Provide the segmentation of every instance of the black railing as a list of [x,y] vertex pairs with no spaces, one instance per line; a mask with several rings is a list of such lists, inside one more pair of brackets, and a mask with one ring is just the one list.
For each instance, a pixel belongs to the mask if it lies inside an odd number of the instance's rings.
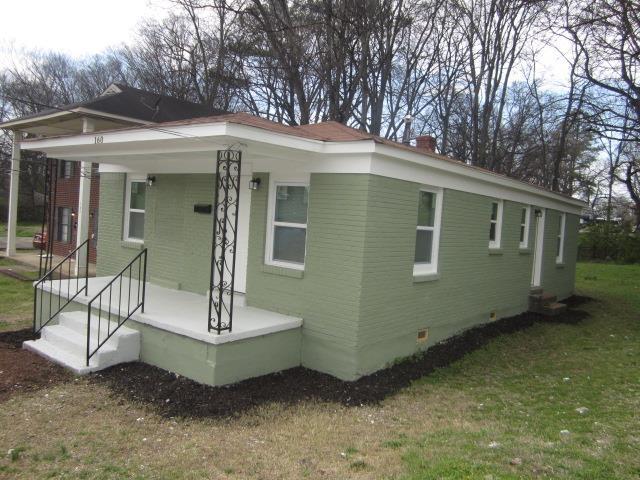
[[[90,241],[87,239],[66,256],[34,284],[33,325],[34,334],[37,334],[71,302],[83,291],[87,296],[88,290],[88,266],[90,250]],[[80,275],[80,265],[78,265],[78,276],[72,269],[73,259],[76,255],[84,261],[84,276]],[[48,281],[48,310],[43,311],[47,303],[43,296],[45,291]],[[86,249],[85,256],[81,254]]]
[[[146,247],[135,257],[103,288],[88,302],[87,313],[86,363],[88,367],[91,358],[131,316],[139,310],[144,311],[146,288],[147,254]],[[92,332],[92,311],[97,308],[97,324],[94,332]],[[108,296],[106,311],[105,319],[103,319],[103,297]],[[117,310],[112,310],[113,300],[117,300]],[[132,284],[135,284],[134,294],[132,299]],[[117,290],[117,299],[114,295],[114,285]],[[103,326],[103,321],[106,323],[106,330]],[[127,282],[123,289],[123,281]],[[123,290],[126,294],[123,299]],[[114,316],[115,321],[111,322]]]

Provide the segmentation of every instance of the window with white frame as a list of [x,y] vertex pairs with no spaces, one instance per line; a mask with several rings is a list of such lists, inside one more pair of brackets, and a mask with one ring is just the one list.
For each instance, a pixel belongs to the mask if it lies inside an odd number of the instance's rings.
[[491,207],[490,227],[489,236],[489,248],[495,249],[500,248],[501,244],[502,217],[503,211],[503,200],[497,200],[492,202]]
[[266,251],[266,263],[289,268],[303,269],[305,261],[307,220],[309,189],[308,183],[285,182],[274,182],[269,193],[269,220]]
[[440,190],[425,189],[420,190],[418,196],[418,214],[416,232],[416,240],[414,258],[414,275],[433,273],[437,272],[439,240],[440,220],[441,215],[442,195]]
[[71,240],[72,212],[71,208],[65,207],[58,207],[58,216],[56,236],[56,240],[63,243],[69,243]]
[[560,264],[563,263],[564,249],[565,227],[566,217],[566,213],[561,213],[558,219],[558,227],[557,244],[557,248],[556,263]]
[[144,242],[144,236],[145,207],[146,187],[146,176],[133,175],[127,177],[125,204],[124,233],[124,240],[135,242]]
[[58,172],[58,177],[64,179],[69,179],[73,177],[74,162],[72,161],[60,160],[58,167],[59,171]]
[[530,224],[530,207],[526,206],[521,209],[520,230],[519,246],[522,250],[528,248],[528,244]]

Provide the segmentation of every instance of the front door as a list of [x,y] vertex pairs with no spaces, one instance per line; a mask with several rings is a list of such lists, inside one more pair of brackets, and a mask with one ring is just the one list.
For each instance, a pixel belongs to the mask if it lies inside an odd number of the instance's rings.
[[248,260],[248,251],[249,229],[251,194],[249,187],[251,175],[242,175],[240,181],[240,189],[238,215],[238,232],[236,240],[236,261],[234,285],[234,291],[243,293],[246,293],[246,280]]
[[535,209],[535,232],[533,254],[533,260],[531,284],[534,287],[540,287],[541,285],[542,262],[543,258],[543,246],[544,236],[545,216],[546,212],[545,209]]

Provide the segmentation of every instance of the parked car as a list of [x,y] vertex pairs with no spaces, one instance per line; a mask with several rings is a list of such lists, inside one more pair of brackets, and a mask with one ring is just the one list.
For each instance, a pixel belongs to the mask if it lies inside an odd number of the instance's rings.
[[34,248],[37,249],[41,250],[45,250],[48,239],[47,232],[39,232],[34,235],[32,243]]

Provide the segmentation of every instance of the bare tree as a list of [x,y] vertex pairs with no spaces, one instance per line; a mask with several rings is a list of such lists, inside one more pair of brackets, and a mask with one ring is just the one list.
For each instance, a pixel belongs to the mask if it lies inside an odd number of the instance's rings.
[[592,102],[594,113],[593,122],[602,134],[606,131],[608,135],[626,135],[634,141],[640,141],[640,5],[634,0],[568,0],[565,4],[566,16],[565,29],[581,53],[580,69],[578,73],[599,90],[599,102]]

